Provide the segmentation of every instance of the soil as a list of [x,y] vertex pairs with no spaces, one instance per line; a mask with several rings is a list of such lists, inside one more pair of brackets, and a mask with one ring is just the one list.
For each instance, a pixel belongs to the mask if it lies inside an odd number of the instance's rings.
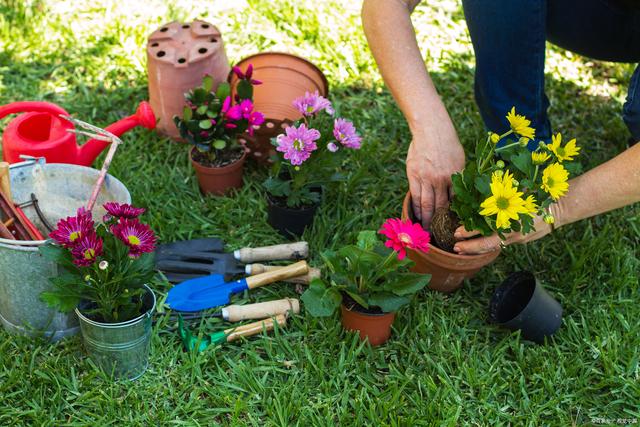
[[365,308],[360,305],[352,298],[348,294],[344,293],[342,294],[343,298],[342,303],[348,310],[366,314],[375,314],[373,315],[381,314],[385,314],[379,307],[375,307],[371,306],[369,309]]
[[460,226],[460,221],[457,215],[448,208],[437,208],[431,221],[431,234],[433,238],[433,244],[437,247],[448,252],[454,253],[453,248],[456,242],[454,235],[455,230]]
[[192,157],[194,161],[205,167],[212,168],[220,168],[229,165],[238,161],[242,156],[243,152],[243,148],[238,148],[234,150],[226,150],[221,153],[213,162],[209,161],[208,157],[204,154],[195,149],[192,152]]

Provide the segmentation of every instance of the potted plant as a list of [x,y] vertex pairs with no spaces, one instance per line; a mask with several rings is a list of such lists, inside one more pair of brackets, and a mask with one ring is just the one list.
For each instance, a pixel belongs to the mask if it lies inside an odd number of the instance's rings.
[[79,209],[76,216],[60,220],[49,236],[52,240],[39,248],[41,254],[59,265],[59,275],[50,279],[54,289],[41,293],[41,299],[52,307],[64,312],[74,310],[79,319],[84,345],[91,358],[105,371],[119,378],[135,379],[145,371],[147,366],[151,331],[151,318],[156,302],[154,294],[148,285],[155,275],[153,254],[156,238],[150,227],[137,219],[145,211],[130,205],[111,202],[103,206],[107,212],[102,223],[95,223],[90,212],[83,208]]
[[336,118],[330,101],[316,92],[294,99],[293,105],[302,114],[302,118],[286,128],[272,142],[279,154],[275,156],[270,175],[263,185],[267,192],[268,212],[268,223],[284,235],[301,236],[307,226],[311,224],[316,211],[320,203],[323,186],[328,182],[340,179],[340,175],[335,173],[342,161],[342,156],[346,151],[359,149],[361,145],[361,138],[352,122],[342,118]]
[[194,146],[189,154],[198,179],[200,188],[204,194],[222,195],[232,188],[240,188],[243,183],[243,167],[246,156],[245,149],[237,140],[238,136],[246,131],[251,136],[256,127],[263,123],[265,117],[259,112],[254,110],[252,99],[253,93],[253,85],[260,84],[257,80],[252,79],[252,68],[250,64],[245,73],[234,67],[234,71],[242,78],[236,88],[236,95],[232,98],[229,84],[225,82],[218,85],[216,92],[212,91],[214,80],[207,74],[203,79],[202,86],[194,89],[185,95],[186,103],[183,109],[182,117],[174,116],[174,121],[183,139]]
[[[531,122],[513,108],[506,116],[511,128],[502,135],[490,132],[485,141],[477,145],[463,171],[452,175],[454,196],[449,207],[436,210],[430,228],[433,244],[427,255],[409,251],[409,256],[416,262],[415,271],[432,274],[431,288],[445,292],[451,292],[459,288],[463,280],[473,276],[479,269],[493,261],[499,254],[499,250],[477,255],[462,255],[452,252],[455,241],[454,232],[462,224],[467,231],[475,230],[485,236],[497,233],[503,240],[508,232],[519,232],[525,234],[535,231],[534,218],[541,215],[546,223],[553,223],[554,219],[549,210],[550,206],[567,193],[569,172],[579,170],[580,165],[572,161],[579,152],[575,139],[563,144],[561,134],[553,135],[551,144],[535,143],[535,130],[529,126]],[[406,195],[403,205],[403,218],[412,218],[410,194]]]
[[371,345],[379,345],[387,341],[391,333],[390,329],[398,309],[410,302],[413,295],[428,284],[430,276],[422,274],[409,272],[409,267],[414,263],[405,256],[408,249],[423,253],[428,252],[430,235],[418,224],[414,224],[410,220],[388,219],[379,232],[389,238],[384,245],[378,240],[375,231],[364,231],[359,233],[356,245],[347,245],[336,251],[324,251],[322,257],[329,272],[327,280],[314,279],[301,297],[307,310],[314,316],[331,316],[339,306],[342,316],[342,323],[345,329],[358,331],[361,339],[368,339]]

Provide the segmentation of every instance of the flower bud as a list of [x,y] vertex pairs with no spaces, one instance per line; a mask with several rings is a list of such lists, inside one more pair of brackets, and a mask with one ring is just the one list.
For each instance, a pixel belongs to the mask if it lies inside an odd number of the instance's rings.
[[492,173],[497,177],[502,177],[504,173],[502,170],[497,170]]
[[490,139],[494,144],[499,142],[500,138],[500,136],[498,134],[494,133],[490,133]]
[[99,269],[102,270],[106,270],[108,268],[109,264],[107,261],[104,260],[99,263]]
[[514,187],[517,187],[519,185],[519,181],[515,180],[517,179],[512,179],[512,183]]
[[91,277],[88,273],[84,278],[84,280],[88,282],[89,280],[90,282]]
[[555,219],[553,215],[549,214],[545,214],[543,217],[544,222],[548,224],[553,224],[555,221]]
[[540,149],[545,149],[547,148],[547,144],[543,141],[540,141],[538,144]]
[[500,160],[499,159],[496,163],[496,167],[500,169],[502,169],[506,166],[505,165],[504,161]]
[[300,167],[299,166],[295,166],[294,169],[295,171],[299,171],[300,169]]
[[525,137],[521,137],[519,140],[520,145],[523,146],[523,147],[528,145],[529,139],[530,138]]

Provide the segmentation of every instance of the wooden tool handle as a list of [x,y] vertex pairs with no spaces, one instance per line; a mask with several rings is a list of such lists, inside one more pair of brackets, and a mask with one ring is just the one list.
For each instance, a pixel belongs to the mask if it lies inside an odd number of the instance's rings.
[[11,240],[16,240],[15,236],[14,236],[4,223],[0,221],[0,237]]
[[[309,284],[313,279],[321,277],[321,273],[320,269],[316,268],[309,267],[308,273],[304,275],[289,278],[283,281],[291,283],[302,284]],[[261,264],[248,264],[246,267],[246,273],[250,275],[254,275],[263,273],[269,271],[274,271],[282,268],[282,266],[276,266]]]
[[245,280],[249,289],[253,289],[261,286],[293,277],[302,275],[308,273],[308,266],[306,261],[301,261],[274,271],[270,271],[253,276],[247,277]]
[[308,257],[309,249],[307,242],[296,242],[298,243],[285,244],[254,248],[245,248],[234,251],[234,257],[238,260],[244,263],[249,263],[261,261],[282,260],[292,260],[305,259]]
[[235,322],[252,319],[263,319],[277,315],[282,314],[286,315],[290,311],[296,314],[300,312],[300,305],[298,299],[286,298],[283,299],[260,303],[243,305],[232,305],[222,309],[222,315],[224,319],[231,322]]
[[0,162],[0,189],[5,195],[9,202],[13,201],[12,196],[10,180],[9,167],[10,166],[8,162]]
[[284,326],[286,323],[286,316],[282,314],[276,316],[274,322],[274,318],[265,319],[260,321],[241,326],[236,328],[232,328],[225,330],[227,337],[227,342],[231,342],[242,337],[252,336],[258,334],[264,330],[268,331],[273,330],[276,322],[280,326]]

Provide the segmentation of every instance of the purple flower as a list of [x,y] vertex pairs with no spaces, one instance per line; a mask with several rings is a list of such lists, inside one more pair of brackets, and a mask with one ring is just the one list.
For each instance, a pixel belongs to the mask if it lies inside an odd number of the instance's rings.
[[253,136],[255,127],[259,126],[260,125],[264,122],[264,115],[257,111],[253,111],[255,112],[252,112],[248,119],[248,133],[252,136]]
[[236,121],[242,119],[242,113],[239,105],[231,105],[231,98],[229,95],[224,101],[221,110],[222,115],[229,120]]
[[138,217],[145,212],[145,208],[136,208],[131,205],[127,204],[122,204],[115,202],[108,202],[103,205],[108,214],[104,216],[103,221],[105,222],[109,221],[112,217],[121,218],[133,219]]
[[253,104],[251,100],[247,99],[245,99],[239,104],[239,108],[242,115],[242,118],[248,119],[250,116],[253,110]]
[[68,217],[65,219],[61,219],[57,224],[56,229],[51,232],[48,236],[61,245],[68,248],[74,247],[82,237],[94,231],[94,223],[92,219],[91,212],[86,210],[84,207],[78,209],[75,217]]
[[234,66],[232,69],[233,71],[240,80],[247,80],[253,85],[258,85],[262,83],[261,81],[257,80],[251,78],[253,74],[253,68],[252,64],[249,64],[247,68],[246,72],[243,73],[241,69],[237,66]]
[[327,144],[327,148],[330,152],[334,152],[338,151],[339,147],[333,142],[331,142]]
[[152,230],[148,225],[140,223],[137,219],[132,220],[124,219],[112,227],[110,231],[130,249],[129,256],[132,257],[137,257],[144,253],[154,252],[155,248],[156,238]]
[[316,89],[315,93],[305,92],[305,95],[298,98],[293,101],[293,106],[304,116],[311,116],[324,109],[328,114],[333,115],[334,111],[329,100],[319,95],[319,93]]
[[285,134],[278,135],[277,140],[278,145],[276,150],[284,153],[284,158],[290,161],[292,165],[296,166],[301,164],[308,159],[313,151],[317,149],[316,140],[320,138],[320,132],[314,128],[307,129],[305,124],[302,124],[297,128],[290,126],[285,129]]
[[339,118],[334,121],[334,127],[333,134],[337,141],[338,141],[347,148],[358,149],[361,147],[361,138],[358,134],[352,122],[341,118]]
[[93,229],[90,232],[83,235],[77,242],[77,243],[73,248],[71,252],[73,257],[74,264],[81,266],[90,266],[95,262],[98,256],[102,255],[103,251],[103,241],[97,235]]

